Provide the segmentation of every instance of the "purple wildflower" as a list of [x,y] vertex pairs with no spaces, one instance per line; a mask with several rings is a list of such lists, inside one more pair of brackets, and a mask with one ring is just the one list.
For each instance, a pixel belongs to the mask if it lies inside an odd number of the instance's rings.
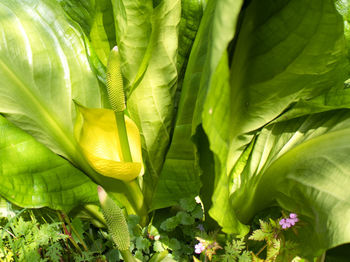
[[291,213],[289,217],[288,219],[287,217],[287,221],[293,226],[295,225],[295,222],[296,224],[299,220],[297,216],[297,214],[293,213]]
[[293,219],[296,218],[297,218],[297,214],[293,213],[292,214],[291,212],[289,217]]
[[291,227],[291,225],[287,219],[284,219],[284,218],[280,220],[279,223],[283,229],[285,229]]
[[206,231],[205,230],[203,225],[201,224],[200,224],[196,227],[202,232]]
[[200,241],[199,243],[195,245],[195,253],[198,254],[202,253],[205,249],[205,245],[204,247],[203,245]]
[[292,212],[289,216],[289,218],[284,218],[279,221],[280,226],[281,224],[282,229],[286,229],[291,227],[295,225],[299,220],[297,216],[297,214],[293,213]]

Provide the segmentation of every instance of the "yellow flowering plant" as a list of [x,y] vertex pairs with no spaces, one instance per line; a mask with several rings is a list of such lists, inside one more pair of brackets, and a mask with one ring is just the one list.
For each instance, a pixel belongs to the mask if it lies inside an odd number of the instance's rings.
[[[128,196],[123,202],[127,201],[127,204],[123,203],[129,213],[135,213],[140,216],[143,222],[147,222],[147,209],[144,202],[144,198],[139,184],[137,178],[143,175],[144,169],[142,158],[141,142],[140,133],[137,126],[129,117],[125,115],[126,106],[122,75],[120,69],[120,59],[117,46],[111,50],[107,68],[107,87],[109,99],[112,109],[96,108],[87,108],[75,101],[77,112],[76,122],[74,128],[74,135],[80,150],[91,167],[98,173],[103,176],[119,180],[123,182]],[[104,186],[107,183],[103,182]]]
[[132,158],[132,162],[126,161],[122,153],[122,146],[119,137],[120,137],[115,117],[113,110],[107,109],[90,109],[76,103],[77,109],[77,119],[74,131],[75,132],[75,136],[84,155],[92,168],[97,172],[102,175],[125,181],[130,181],[142,175],[144,171],[142,160],[141,145],[141,141],[139,131],[135,123],[130,118],[126,117],[125,121],[129,144]]

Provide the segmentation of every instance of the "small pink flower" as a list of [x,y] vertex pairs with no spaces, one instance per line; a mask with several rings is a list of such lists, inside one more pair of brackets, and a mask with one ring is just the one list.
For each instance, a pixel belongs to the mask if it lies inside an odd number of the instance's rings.
[[295,224],[295,220],[288,218],[286,220],[287,224],[288,223],[292,226],[296,225]]
[[198,254],[202,253],[205,249],[205,247],[200,241],[199,243],[195,245],[195,253]]
[[297,217],[297,214],[293,213],[292,212],[289,216],[289,218],[284,218],[279,221],[280,226],[281,224],[282,229],[286,229],[291,227],[295,225],[299,220]]
[[281,219],[279,223],[283,229],[285,229],[291,227],[291,224],[286,220],[288,219]]
[[289,217],[293,219],[296,218],[297,218],[297,214],[293,213],[290,213]]

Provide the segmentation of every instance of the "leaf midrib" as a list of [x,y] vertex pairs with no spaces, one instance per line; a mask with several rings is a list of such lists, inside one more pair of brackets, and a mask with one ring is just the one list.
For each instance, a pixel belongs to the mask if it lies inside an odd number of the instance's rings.
[[59,142],[59,145],[61,145],[64,152],[70,160],[73,160],[73,156],[72,152],[74,152],[76,147],[74,141],[67,136],[63,130],[59,122],[53,117],[54,113],[50,112],[48,108],[44,107],[40,100],[35,96],[17,76],[4,62],[0,60],[0,67],[2,67],[7,74],[17,85],[21,89],[21,93],[25,95],[31,103],[43,117],[43,124],[47,124],[51,133],[49,136]]

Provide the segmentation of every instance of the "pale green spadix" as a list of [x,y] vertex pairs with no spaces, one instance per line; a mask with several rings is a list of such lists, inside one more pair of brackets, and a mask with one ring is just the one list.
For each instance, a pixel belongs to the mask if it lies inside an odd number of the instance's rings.
[[107,226],[110,234],[113,240],[117,246],[119,250],[123,251],[124,250],[129,250],[130,244],[130,238],[127,224],[123,213],[120,207],[112,200],[101,186],[98,186],[98,194],[102,210],[103,215],[106,221]]
[[123,80],[122,73],[120,67],[120,57],[117,45],[111,51],[108,59],[107,70],[107,85],[108,95],[111,106],[114,111],[118,129],[120,142],[122,151],[122,157],[124,162],[133,162],[132,157],[130,152],[130,148],[128,140],[128,137],[125,125],[124,111],[126,108]]
[[116,45],[111,51],[108,61],[107,68],[107,85],[108,95],[111,106],[114,111],[119,112],[126,110],[125,96],[124,91],[122,74],[120,68],[120,56]]

